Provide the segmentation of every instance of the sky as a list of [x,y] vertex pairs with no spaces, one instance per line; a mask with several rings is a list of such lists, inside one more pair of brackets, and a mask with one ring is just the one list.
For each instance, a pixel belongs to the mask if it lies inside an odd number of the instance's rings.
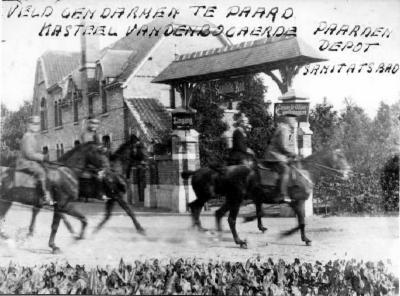
[[[140,24],[150,21],[145,19],[136,20],[123,18],[102,20],[98,17],[105,6],[114,9],[121,7],[130,8],[137,6],[141,8],[154,8],[167,6],[167,10],[172,7],[178,8],[182,16],[193,16],[195,9],[188,7],[198,5],[217,6],[213,13],[213,17],[208,17],[207,21],[227,27],[244,27],[271,26],[275,29],[281,25],[286,28],[297,26],[297,36],[313,48],[313,50],[328,60],[325,64],[332,66],[342,63],[357,64],[356,72],[362,63],[374,63],[372,74],[367,72],[365,66],[361,73],[344,73],[347,68],[343,68],[341,73],[310,75],[304,75],[305,70],[301,69],[294,80],[293,87],[297,93],[310,98],[312,105],[322,102],[324,96],[338,111],[344,107],[344,97],[349,97],[358,105],[364,108],[371,117],[375,116],[380,101],[390,104],[400,100],[400,69],[395,73],[374,73],[380,63],[385,63],[385,66],[400,64],[400,1],[391,0],[375,1],[344,0],[322,1],[317,0],[295,1],[251,1],[251,9],[249,17],[234,15],[227,18],[226,15],[230,8],[234,11],[237,5],[241,11],[250,1],[167,1],[137,1],[117,0],[113,1],[91,0],[84,1],[72,0],[44,1],[23,0],[19,1],[2,1],[1,42],[1,102],[14,111],[23,101],[32,99],[36,62],[39,56],[47,50],[58,50],[79,51],[79,37],[39,37],[38,33],[44,22],[63,25],[80,23],[82,20],[62,19],[60,14],[64,10],[71,13],[78,8],[88,8],[96,11],[93,21],[111,26],[119,33],[124,32],[128,26],[134,23]],[[372,31],[380,27],[381,34],[386,29],[390,31],[389,37],[370,37],[336,34],[342,25],[347,25],[350,32],[356,25],[360,26],[359,34],[365,27],[370,27]],[[18,17],[19,7],[31,5],[38,12],[42,12],[44,7],[50,5],[54,8],[51,17]],[[323,40],[330,46],[337,42],[345,42],[361,43],[359,52],[353,52],[350,47],[342,50],[343,46],[337,51],[320,50]],[[269,10],[278,6],[278,12],[274,21],[270,17],[250,17],[259,7]],[[266,77],[268,88],[267,99],[276,102],[280,94],[275,82]],[[320,31],[314,34],[315,30],[321,26],[325,21],[327,27],[337,23],[337,29],[330,35]],[[101,37],[100,41],[102,48],[124,36],[115,37]],[[261,37],[246,36],[231,38],[233,43],[256,39]],[[282,18],[282,13],[289,8],[293,9],[293,15],[287,19]],[[10,8],[14,7],[19,4],[18,9],[9,17]],[[364,52],[368,43],[379,43],[379,45],[372,45]]]

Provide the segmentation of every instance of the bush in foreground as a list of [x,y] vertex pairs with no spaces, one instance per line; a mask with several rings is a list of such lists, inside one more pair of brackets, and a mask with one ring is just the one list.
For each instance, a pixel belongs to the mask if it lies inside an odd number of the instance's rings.
[[262,262],[259,258],[251,258],[244,263],[236,262],[211,261],[207,263],[199,262],[195,259],[181,259],[162,263],[158,260],[135,261],[134,264],[125,264],[122,260],[116,269],[109,266],[87,269],[83,266],[78,265],[74,267],[67,263],[51,263],[33,267],[25,267],[17,266],[11,263],[8,267],[0,267],[0,294],[111,294],[117,295],[184,294],[221,295],[388,295],[397,294],[399,290],[399,280],[392,274],[388,273],[385,266],[382,262],[376,263],[339,260],[333,261],[323,264],[317,261],[313,264],[309,263],[302,263],[297,259],[292,263],[286,263],[282,260],[275,262],[271,259]]

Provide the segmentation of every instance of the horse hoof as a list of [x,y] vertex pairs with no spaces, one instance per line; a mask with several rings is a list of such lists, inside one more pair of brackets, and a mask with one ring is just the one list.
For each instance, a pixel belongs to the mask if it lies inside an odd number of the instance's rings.
[[239,244],[240,248],[247,249],[248,248],[247,243],[247,241],[241,241],[237,244]]
[[263,233],[269,229],[264,227],[259,227],[259,230]]
[[60,254],[61,253],[61,249],[57,247],[52,247],[52,254]]
[[32,232],[28,232],[26,236],[28,238],[29,238],[33,237],[34,233]]
[[304,242],[306,243],[306,246],[310,246],[313,244],[311,243],[313,242],[309,241]]
[[84,239],[84,237],[82,236],[76,236],[74,237],[75,241],[79,241]]
[[144,236],[146,235],[146,233],[145,229],[141,228],[140,228],[136,231],[138,231],[138,233]]

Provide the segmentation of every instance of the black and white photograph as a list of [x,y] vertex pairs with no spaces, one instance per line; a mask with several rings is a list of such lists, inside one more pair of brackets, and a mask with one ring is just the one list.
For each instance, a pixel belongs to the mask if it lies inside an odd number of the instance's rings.
[[399,295],[400,255],[399,210],[400,99],[400,0],[307,0],[303,1],[287,0],[170,0],[1,0],[0,155],[0,294],[159,295]]

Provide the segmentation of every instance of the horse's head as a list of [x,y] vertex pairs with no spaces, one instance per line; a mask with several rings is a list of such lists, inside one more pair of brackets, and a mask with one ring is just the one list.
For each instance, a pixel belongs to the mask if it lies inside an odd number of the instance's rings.
[[148,158],[148,154],[147,150],[145,146],[141,141],[137,141],[137,142],[131,144],[130,149],[131,147],[130,154],[130,160],[137,163],[138,162],[145,162]]
[[131,136],[129,140],[118,148],[116,152],[112,154],[110,160],[114,161],[118,160],[124,164],[129,166],[146,161],[148,159],[148,155],[147,150],[144,144],[140,140],[140,139],[135,136]]
[[77,167],[83,168],[89,166],[89,165],[96,168],[101,168],[105,167],[108,161],[103,149],[97,143],[87,142],[89,143],[82,144],[77,146],[63,155],[59,160],[72,168],[79,168]]
[[342,179],[347,180],[349,177],[351,172],[351,168],[347,161],[347,160],[343,152],[339,149],[335,149],[335,150],[329,152],[326,158],[327,164],[327,166],[333,168],[337,173],[341,174]]

